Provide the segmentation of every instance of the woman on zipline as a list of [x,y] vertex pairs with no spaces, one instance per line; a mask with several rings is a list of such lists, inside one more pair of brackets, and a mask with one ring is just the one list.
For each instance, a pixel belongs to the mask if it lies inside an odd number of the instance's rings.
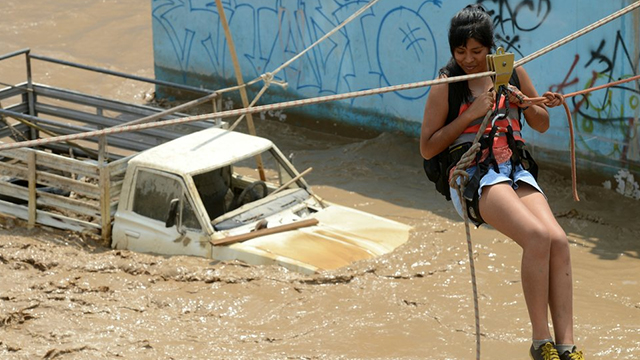
[[[476,174],[477,185],[475,189],[470,180],[471,196],[463,196],[471,207],[471,218],[476,225],[485,222],[515,241],[523,250],[521,272],[523,290],[532,328],[533,342],[529,351],[532,359],[548,359],[577,360],[584,358],[574,345],[572,291],[572,275],[569,244],[565,233],[554,217],[546,198],[535,179],[536,170],[530,167],[534,162],[522,149],[519,130],[521,115],[531,128],[542,133],[549,129],[549,114],[544,106],[523,104],[518,100],[525,96],[531,98],[538,96],[530,78],[521,66],[514,70],[507,97],[495,93],[491,77],[484,77],[456,83],[435,85],[431,88],[425,109],[420,142],[421,155],[426,159],[431,159],[444,151],[457,151],[473,140],[485,115],[495,106],[497,99],[500,103],[497,112],[505,115],[494,120],[497,134],[484,140],[484,145],[474,164],[466,170],[472,180]],[[469,5],[452,17],[449,32],[449,42],[452,58],[440,71],[441,78],[488,72],[486,58],[495,48],[492,19],[480,5]],[[562,103],[561,96],[547,91],[543,96],[548,98],[547,106],[557,106]],[[451,189],[451,197],[456,210],[462,216],[463,209],[456,191]],[[555,343],[552,337],[548,323],[549,308],[553,325]],[[491,122],[485,132],[489,133],[492,128]]]

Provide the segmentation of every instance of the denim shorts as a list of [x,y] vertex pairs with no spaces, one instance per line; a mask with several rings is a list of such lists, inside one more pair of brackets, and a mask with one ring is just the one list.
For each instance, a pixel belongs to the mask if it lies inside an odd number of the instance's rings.
[[[544,195],[544,193],[531,173],[523,169],[522,165],[517,165],[514,172],[513,179],[509,177],[512,167],[511,161],[507,161],[498,165],[500,173],[496,173],[492,166],[490,167],[488,172],[481,178],[478,193],[481,198],[482,194],[482,187],[493,185],[504,182],[508,182],[515,191],[518,187],[518,182],[521,181],[530,185],[542,194]],[[456,190],[454,188],[450,188],[451,196],[451,200],[458,214],[464,219],[462,211],[462,206]],[[471,178],[477,169],[477,166],[472,166],[466,170],[470,178]],[[474,224],[477,226],[480,224]]]

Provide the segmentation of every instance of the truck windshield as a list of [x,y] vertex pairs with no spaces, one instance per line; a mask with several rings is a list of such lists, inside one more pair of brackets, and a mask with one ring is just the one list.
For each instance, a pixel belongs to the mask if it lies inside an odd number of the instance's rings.
[[[293,173],[283,163],[280,155],[271,149],[260,154],[260,157],[265,176],[265,182],[274,186],[278,187],[282,185],[293,178]],[[234,173],[248,179],[256,180],[260,180],[260,176],[257,161],[257,157],[249,157],[241,160],[233,164]],[[289,188],[294,188],[299,187],[295,183]]]
[[[233,164],[204,173],[192,177],[204,206],[211,221],[229,212],[266,197],[271,193],[291,180],[294,176],[293,172],[289,166],[283,161],[280,153],[273,150],[263,152],[260,157],[265,177],[262,181],[258,166],[257,157],[251,157],[239,160]],[[287,186],[288,189],[294,189],[301,188],[297,181]]]

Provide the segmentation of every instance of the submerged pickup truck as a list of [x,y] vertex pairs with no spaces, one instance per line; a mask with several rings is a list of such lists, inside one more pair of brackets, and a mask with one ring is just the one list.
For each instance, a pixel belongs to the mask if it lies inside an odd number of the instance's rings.
[[[266,139],[221,129],[212,128],[179,138],[141,153],[129,161],[113,226],[113,247],[143,252],[196,255],[219,260],[238,260],[254,264],[278,264],[297,271],[305,272],[342,267],[354,261],[388,253],[407,240],[409,227],[393,221],[335,204],[327,203],[313,194],[306,182],[272,142]],[[256,156],[262,159],[264,179],[260,179],[260,169],[256,169]]]
[[[0,151],[0,213],[27,220],[28,226],[42,225],[74,231],[95,233],[114,248],[169,255],[196,255],[220,261],[237,260],[252,264],[279,264],[295,271],[308,272],[342,267],[354,261],[387,253],[407,241],[410,228],[404,224],[324,201],[313,193],[303,177],[272,142],[263,138],[225,130],[226,124],[219,119],[100,136],[79,141],[71,141]],[[34,82],[28,65],[27,81],[0,89],[0,143],[36,139],[85,132],[142,121],[174,119],[188,115],[145,105],[128,103]],[[25,55],[28,63],[35,59],[128,78],[122,74],[34,55],[25,50],[1,56],[0,60]],[[202,90],[135,77],[160,86],[177,86],[186,91]],[[218,97],[213,110],[222,106]]]

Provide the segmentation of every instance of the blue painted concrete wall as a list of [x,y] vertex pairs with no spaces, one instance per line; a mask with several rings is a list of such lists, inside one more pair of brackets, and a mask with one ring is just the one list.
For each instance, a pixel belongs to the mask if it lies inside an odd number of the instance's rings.
[[[450,56],[447,38],[449,19],[468,2],[448,0],[381,0],[365,13],[277,76],[290,84],[286,92],[273,87],[261,103],[313,97],[433,79]],[[245,79],[249,80],[274,69],[311,44],[368,2],[360,0],[223,0]],[[215,89],[236,83],[233,68],[214,0],[152,0],[156,77]],[[525,65],[540,93],[550,90],[567,93],[637,74],[640,60],[640,11],[636,11]],[[597,171],[612,173],[625,168],[637,173],[640,168],[640,147],[638,138],[640,94],[637,82],[571,100],[571,107],[575,112],[578,151],[581,163]],[[636,0],[478,0],[492,13],[499,43],[519,59],[630,4]],[[285,110],[288,114],[298,114],[386,131],[395,130],[418,136],[428,89],[424,88],[341,101],[327,105]],[[525,130],[527,139],[544,158],[566,163],[569,135],[562,108],[552,110],[552,127],[545,135]]]

